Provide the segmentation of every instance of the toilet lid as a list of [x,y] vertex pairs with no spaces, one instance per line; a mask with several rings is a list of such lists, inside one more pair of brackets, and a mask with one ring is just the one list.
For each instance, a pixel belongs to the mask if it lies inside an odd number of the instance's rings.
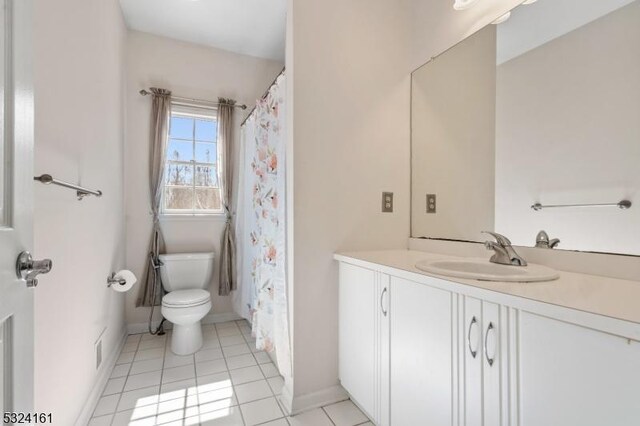
[[173,291],[165,295],[162,300],[162,304],[165,306],[191,306],[201,304],[208,301],[210,298],[210,294],[208,291],[200,289],[193,289],[189,290],[179,290]]

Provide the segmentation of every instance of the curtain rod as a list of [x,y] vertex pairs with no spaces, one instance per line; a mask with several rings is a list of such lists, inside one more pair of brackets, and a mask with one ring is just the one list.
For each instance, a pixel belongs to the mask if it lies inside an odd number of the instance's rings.
[[[213,105],[217,106],[221,103],[208,100],[194,98],[190,98],[175,96],[172,95],[171,97],[173,100],[187,102],[192,102]],[[153,94],[145,89],[143,89],[139,91],[139,95],[145,96]],[[234,104],[234,106],[244,110],[247,109],[247,106],[243,104]]]
[[[281,72],[277,75],[260,98],[261,100],[266,98],[270,91],[277,81],[285,72],[286,67],[285,69],[284,67]],[[247,116],[242,122],[240,126],[241,128],[246,122],[253,114],[255,111],[256,107],[254,104],[254,106],[251,110]]]

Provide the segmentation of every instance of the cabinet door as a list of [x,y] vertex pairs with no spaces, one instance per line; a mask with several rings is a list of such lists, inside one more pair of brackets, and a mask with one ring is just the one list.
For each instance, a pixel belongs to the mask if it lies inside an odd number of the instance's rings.
[[465,426],[498,426],[502,424],[501,359],[501,334],[500,305],[469,297],[464,297],[462,320],[463,327],[460,333],[463,346],[461,352],[464,367],[462,376],[461,391],[463,395],[463,417]]
[[342,385],[362,410],[380,426],[388,426],[389,420],[389,276],[363,268],[341,263],[339,275],[339,377]]
[[483,347],[483,335],[482,302],[478,299],[468,297],[464,297],[463,316],[463,331],[461,335],[464,347],[462,351],[464,369],[463,376],[463,382],[461,388],[464,395],[463,413],[464,423],[465,426],[482,426],[483,412],[482,389],[483,385],[482,381]]
[[500,306],[496,304],[483,301],[482,304],[482,375],[482,402],[484,426],[497,426],[501,424],[501,401],[502,396],[501,389],[501,363],[500,336],[502,328],[500,318]]
[[422,425],[437,426],[452,426],[453,380],[452,362],[453,348],[452,293],[406,280],[391,277],[391,310],[391,425],[396,426]]
[[634,341],[575,325],[520,311],[519,320],[519,349],[517,360],[519,371],[520,426],[556,425],[561,426],[637,426],[640,422],[638,407],[640,399],[640,342]]

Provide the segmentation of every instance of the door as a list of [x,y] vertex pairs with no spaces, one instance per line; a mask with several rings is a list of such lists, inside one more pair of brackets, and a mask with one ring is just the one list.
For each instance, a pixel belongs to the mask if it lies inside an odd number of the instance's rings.
[[501,412],[502,406],[501,377],[501,370],[502,362],[501,357],[500,336],[502,325],[500,319],[500,306],[491,302],[482,301],[482,375],[483,379],[482,386],[483,417],[485,426],[498,426],[502,424]]
[[452,425],[452,418],[454,394],[453,385],[453,348],[452,293],[403,279],[392,277],[391,282],[392,293],[390,310],[391,320],[391,425],[396,426],[412,425],[447,426]]
[[463,393],[464,421],[464,426],[498,426],[503,424],[502,413],[502,390],[501,336],[500,305],[465,296],[462,319],[464,328],[460,331],[463,342],[462,358],[464,367],[461,388]]
[[0,0],[2,29],[0,33],[0,86],[0,107],[2,115],[0,137],[0,259],[0,396],[1,412],[31,412],[33,408],[33,288],[28,288],[24,280],[18,279],[16,273],[16,260],[20,252],[32,248],[33,124],[33,91],[31,62],[32,0]]
[[370,416],[375,406],[374,400],[375,394],[374,390],[375,382],[374,378],[375,362],[375,328],[373,322],[377,305],[374,300],[376,296],[374,285],[374,271],[347,264],[341,263],[339,275],[339,377],[342,385],[363,410],[367,411]]
[[640,424],[638,410],[640,398],[640,342],[522,311],[519,316],[519,344],[517,356],[521,426],[555,425],[562,426],[636,426]]
[[482,316],[482,302],[478,299],[465,296],[462,314],[464,327],[461,336],[464,340],[462,353],[464,369],[463,376],[463,382],[461,388],[464,399],[463,408],[464,426],[482,426],[483,415],[482,386],[482,374],[483,354],[482,339],[483,335]]
[[389,398],[389,345],[388,341],[389,331],[389,276],[378,272],[347,264],[341,262],[339,273],[339,377],[342,385],[354,401],[377,425],[385,426],[389,424],[388,404]]

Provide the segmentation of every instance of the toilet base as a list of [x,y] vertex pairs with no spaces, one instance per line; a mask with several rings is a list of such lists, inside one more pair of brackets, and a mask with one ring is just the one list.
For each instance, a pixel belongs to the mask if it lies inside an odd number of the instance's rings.
[[177,355],[190,355],[198,351],[203,346],[203,336],[200,321],[193,324],[185,325],[174,324],[171,340],[171,351]]

